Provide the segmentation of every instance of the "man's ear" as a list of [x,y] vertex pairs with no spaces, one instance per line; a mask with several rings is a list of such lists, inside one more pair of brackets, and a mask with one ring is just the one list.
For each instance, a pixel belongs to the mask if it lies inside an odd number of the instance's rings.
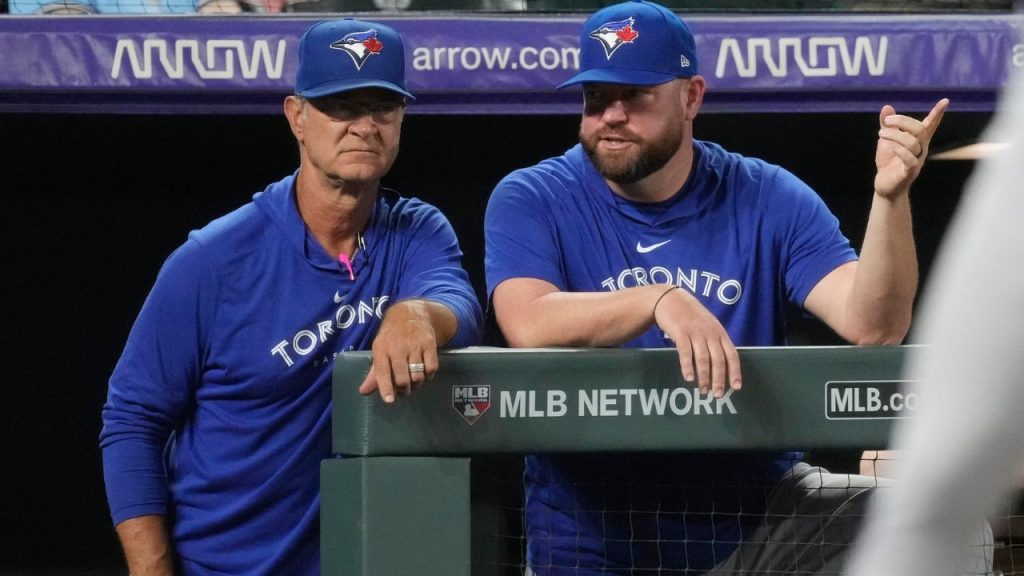
[[303,143],[303,123],[305,117],[304,110],[305,102],[303,98],[294,95],[290,95],[285,98],[283,105],[284,112],[292,132],[297,141],[301,144]]
[[699,75],[695,75],[687,80],[681,95],[682,105],[685,112],[685,119],[692,122],[697,116],[703,101],[706,85],[705,79]]

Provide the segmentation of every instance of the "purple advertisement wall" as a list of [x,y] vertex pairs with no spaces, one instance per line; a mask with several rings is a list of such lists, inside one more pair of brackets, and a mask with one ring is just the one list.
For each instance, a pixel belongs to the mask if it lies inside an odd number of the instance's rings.
[[[710,88],[704,110],[714,112],[805,111],[874,111],[883,100],[908,109],[927,110],[938,97],[950,96],[960,110],[990,110],[1012,67],[1024,67],[1024,16],[777,15],[724,17],[694,16],[686,18],[696,34],[701,68]],[[3,17],[0,25],[0,111],[52,111],[122,113],[277,113],[294,80],[298,36],[315,18],[166,16],[162,17]],[[421,17],[379,18],[398,29],[406,39],[409,86],[417,96],[410,113],[576,113],[579,108],[579,92],[557,93],[552,89],[578,69],[579,29],[585,16]]]

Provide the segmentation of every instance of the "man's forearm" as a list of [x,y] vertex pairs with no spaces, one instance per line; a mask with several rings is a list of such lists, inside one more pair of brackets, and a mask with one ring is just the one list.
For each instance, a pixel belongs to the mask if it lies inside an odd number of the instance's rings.
[[132,576],[173,576],[173,554],[164,516],[156,515],[148,515],[129,519],[117,524],[116,530],[124,550],[127,563]]
[[856,326],[851,332],[858,335],[857,342],[864,344],[893,344],[901,342],[909,329],[913,304],[918,284],[918,266],[913,234],[909,197],[905,194],[893,199],[882,198],[876,195],[873,202],[855,279],[847,306],[847,319]]
[[[502,295],[496,294],[494,300],[500,326],[510,345],[518,347],[571,346],[617,346],[640,335],[654,324],[653,309],[659,297],[669,286],[659,284],[610,292],[587,292],[575,293],[555,291],[521,302],[502,302]],[[505,303],[509,310],[502,310]]]
[[388,322],[394,322],[400,324],[415,322],[423,322],[430,325],[434,332],[436,339],[437,347],[443,347],[449,343],[456,334],[458,327],[458,321],[455,315],[448,307],[441,303],[425,299],[416,298],[400,301],[391,306],[388,311]]

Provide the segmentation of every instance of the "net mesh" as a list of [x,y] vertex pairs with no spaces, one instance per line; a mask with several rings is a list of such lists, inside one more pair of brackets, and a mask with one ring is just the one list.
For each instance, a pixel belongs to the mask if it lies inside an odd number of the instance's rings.
[[[766,574],[841,574],[841,562],[863,519],[867,498],[859,497],[892,485],[884,476],[890,456],[885,453],[858,455],[824,453],[807,455],[806,460],[827,463],[833,470],[828,474],[816,467],[794,468],[786,478],[803,471],[802,480],[762,485],[758,491],[746,480],[709,488],[657,479],[654,483],[635,478],[624,483],[621,470],[597,474],[588,468],[588,478],[565,486],[544,485],[542,498],[561,487],[579,495],[562,518],[553,519],[526,513],[525,503],[529,473],[521,456],[493,456],[472,459],[473,510],[472,571],[474,575],[524,575],[527,553],[537,574],[567,575],[608,573],[635,576]],[[980,526],[976,540],[968,549],[973,574],[1024,575],[1024,497],[1018,494],[1005,503],[1001,514],[989,520],[990,530]],[[682,534],[672,527],[680,520],[692,528]],[[747,507],[751,494],[759,494],[760,504]],[[734,491],[736,507],[728,504],[730,491]],[[608,461],[633,455],[613,455]],[[600,534],[599,543],[588,535]],[[700,559],[710,549],[710,559]]]

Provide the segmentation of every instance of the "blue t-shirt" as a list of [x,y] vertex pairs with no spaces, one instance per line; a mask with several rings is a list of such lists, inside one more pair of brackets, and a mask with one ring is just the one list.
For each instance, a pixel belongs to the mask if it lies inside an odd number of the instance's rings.
[[[737,346],[768,346],[785,344],[785,311],[788,301],[800,305],[823,276],[857,256],[819,195],[792,174],[774,165],[728,152],[713,143],[694,141],[695,165],[683,189],[668,201],[647,204],[631,202],[613,193],[578,145],[563,155],[511,174],[499,183],[489,201],[485,221],[487,294],[505,279],[524,277],[546,280],[565,292],[603,292],[650,284],[674,284],[693,293],[722,323]],[[704,571],[725,559],[757,522],[767,497],[765,491],[788,467],[787,457],[743,455],[611,456],[528,456],[526,469],[528,564],[539,575],[587,575],[634,568]],[[622,346],[651,348],[675,346],[656,326]]]
[[101,441],[108,498],[115,523],[145,514],[168,514],[172,537],[185,574],[309,575],[319,573],[319,463],[330,456],[331,371],[339,352],[369,349],[389,303],[408,298],[425,298],[445,304],[457,315],[458,329],[450,347],[477,344],[481,329],[481,310],[461,261],[461,252],[450,224],[435,207],[382,189],[353,263],[354,277],[309,234],[295,205],[294,174],[267,188],[250,203],[196,231],[166,261],[142,309],[110,381]]

